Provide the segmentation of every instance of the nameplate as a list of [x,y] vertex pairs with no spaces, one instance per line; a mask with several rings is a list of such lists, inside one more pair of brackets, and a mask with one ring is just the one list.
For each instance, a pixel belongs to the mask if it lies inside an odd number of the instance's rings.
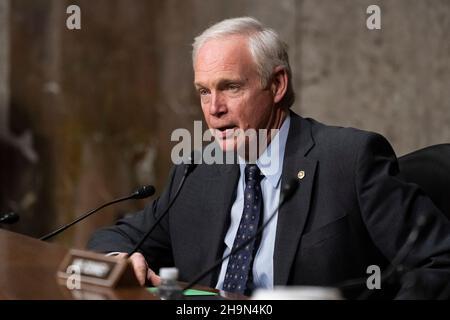
[[87,251],[72,249],[67,254],[57,271],[57,277],[61,280],[65,281],[69,286],[72,281],[76,285],[77,281],[81,284],[98,286],[112,288],[128,286],[139,286],[138,282],[134,274],[131,264],[128,259],[122,259],[106,256],[102,254]]

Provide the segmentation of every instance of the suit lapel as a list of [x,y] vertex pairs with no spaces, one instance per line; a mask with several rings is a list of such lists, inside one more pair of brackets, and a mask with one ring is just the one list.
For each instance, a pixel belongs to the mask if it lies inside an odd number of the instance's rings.
[[[317,164],[316,160],[307,158],[306,155],[310,149],[314,146],[314,141],[312,137],[310,124],[305,120],[291,112],[291,123],[288,138],[286,144],[285,156],[283,164],[282,186],[292,179],[298,179],[299,186],[292,198],[281,209],[278,214],[277,230],[276,235],[274,258],[274,285],[286,285],[288,281],[291,268],[297,251],[298,245],[306,223],[310,204],[315,173]],[[299,172],[303,170],[303,174]]]
[[[222,256],[224,248],[224,239],[230,223],[230,213],[231,207],[234,202],[236,187],[240,174],[239,165],[217,165],[217,175],[208,181],[206,192],[213,197],[207,197],[210,201],[206,204],[205,211],[209,218],[209,224],[205,234],[205,239],[209,239],[203,245],[208,247],[208,255],[205,260],[205,267],[211,266],[216,260]],[[214,287],[220,270],[220,266],[216,271],[211,274],[209,278],[205,279],[205,283],[209,282]]]

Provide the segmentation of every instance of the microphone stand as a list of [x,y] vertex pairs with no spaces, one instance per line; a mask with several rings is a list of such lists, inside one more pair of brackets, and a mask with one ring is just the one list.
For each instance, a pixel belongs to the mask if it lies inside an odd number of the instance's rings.
[[160,223],[160,222],[167,214],[177,198],[184,184],[187,177],[192,172],[196,165],[194,162],[194,157],[195,156],[191,155],[192,163],[185,164],[184,172],[174,196],[171,200],[169,204],[163,212],[157,219],[148,231],[144,235],[135,246],[128,254],[128,257],[131,257],[131,255],[138,251],[142,245],[153,231]]
[[39,238],[39,240],[45,241],[53,237],[67,229],[82,220],[86,218],[105,207],[109,206],[113,204],[131,199],[140,199],[148,197],[154,194],[155,190],[153,186],[144,186],[137,190],[132,195],[116,199],[100,206],[97,208],[92,210],[71,222]]

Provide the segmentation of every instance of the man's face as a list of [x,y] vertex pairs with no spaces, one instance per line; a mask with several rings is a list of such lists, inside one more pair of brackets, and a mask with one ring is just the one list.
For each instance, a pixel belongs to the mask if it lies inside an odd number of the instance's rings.
[[244,140],[235,138],[236,130],[240,129],[244,131],[248,129],[270,129],[274,127],[276,120],[274,102],[274,96],[271,90],[262,87],[261,80],[247,45],[247,38],[240,36],[230,36],[225,38],[207,41],[199,50],[194,64],[195,86],[200,96],[202,109],[206,122],[223,150],[228,151],[236,150],[241,147]]

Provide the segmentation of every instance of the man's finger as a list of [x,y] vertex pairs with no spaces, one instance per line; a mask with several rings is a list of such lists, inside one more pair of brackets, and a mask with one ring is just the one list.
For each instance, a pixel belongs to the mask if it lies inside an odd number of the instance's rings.
[[147,274],[148,266],[146,262],[144,257],[139,253],[134,253],[130,258],[136,277],[140,285],[143,286],[145,283],[146,278]]
[[149,269],[148,268],[147,275],[147,279],[151,282],[153,286],[157,287],[159,286],[161,282],[160,278],[153,270]]

